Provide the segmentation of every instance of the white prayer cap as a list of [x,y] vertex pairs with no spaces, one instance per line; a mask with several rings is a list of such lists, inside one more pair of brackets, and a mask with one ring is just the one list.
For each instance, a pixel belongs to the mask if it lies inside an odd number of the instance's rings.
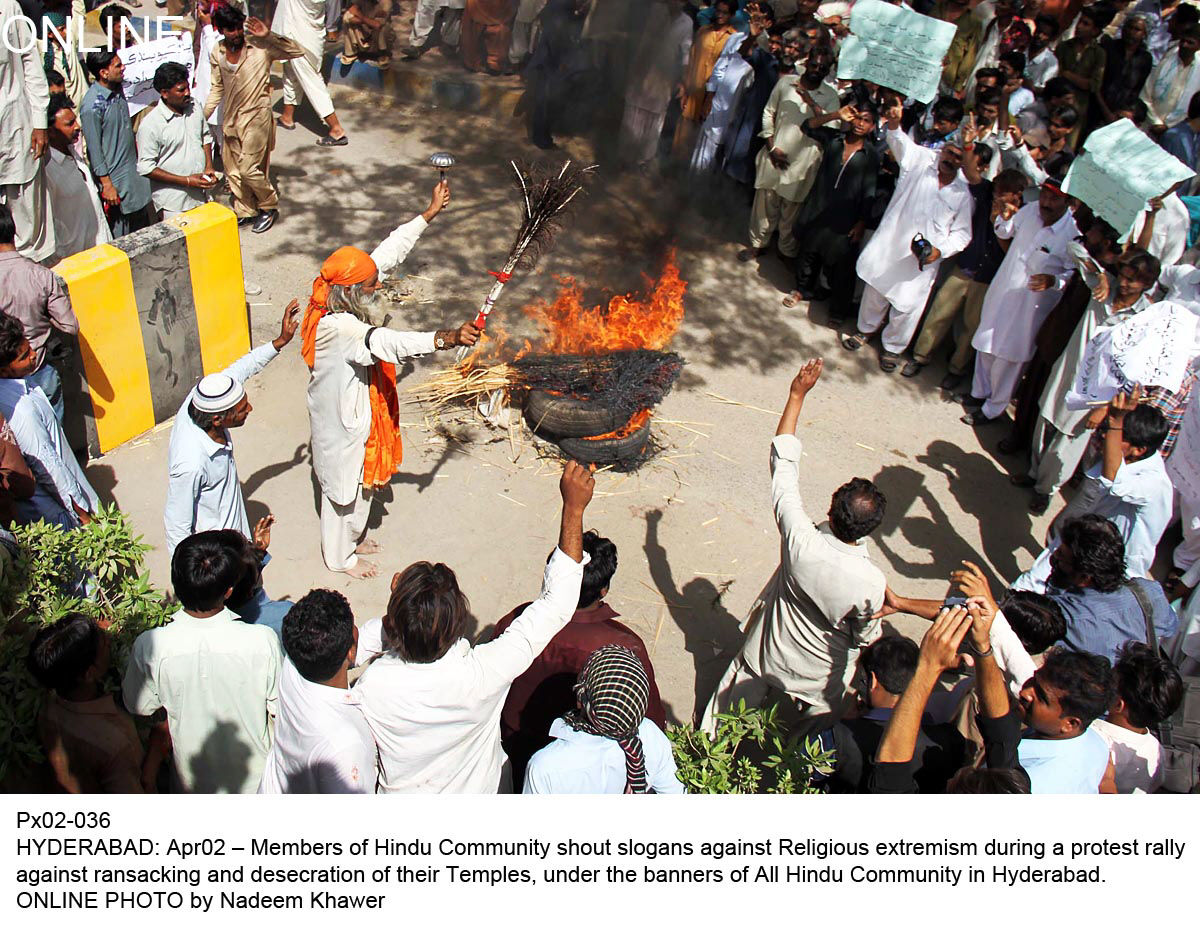
[[234,378],[223,372],[218,372],[204,377],[197,385],[193,394],[192,402],[201,413],[221,413],[234,407],[244,398],[244,389],[242,384]]

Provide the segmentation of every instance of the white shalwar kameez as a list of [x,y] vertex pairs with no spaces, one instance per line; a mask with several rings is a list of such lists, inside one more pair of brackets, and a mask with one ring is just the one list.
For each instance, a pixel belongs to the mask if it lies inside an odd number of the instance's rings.
[[714,93],[709,113],[705,120],[692,155],[690,169],[692,173],[701,174],[710,172],[714,169],[721,144],[729,125],[736,113],[743,94],[753,84],[754,76],[753,68],[738,52],[746,37],[745,33],[736,33],[730,38],[709,79],[708,89]]
[[[321,488],[321,540],[324,563],[332,571],[347,571],[357,564],[355,549],[365,530],[371,501],[363,495],[362,481],[367,441],[371,425],[370,372],[377,361],[394,362],[435,351],[435,332],[402,332],[370,326],[349,312],[329,312],[319,320],[316,332],[314,361],[307,394],[314,471]],[[405,259],[428,224],[419,215],[394,230],[371,254],[381,277]]]
[[646,27],[634,52],[629,71],[621,133],[621,149],[624,157],[638,166],[649,164],[656,156],[665,118],[672,96],[680,83],[689,60],[693,36],[692,20],[683,12],[672,18],[665,3],[655,1],[648,10]]
[[[860,306],[857,328],[861,334],[873,334],[888,319],[882,338],[883,349],[891,354],[900,354],[910,342],[924,309],[942,261],[962,251],[970,243],[973,199],[965,179],[959,174],[948,184],[941,187],[938,174],[939,153],[916,144],[900,130],[887,130],[886,139],[900,169],[895,191],[878,227],[860,254],[855,270],[866,285]],[[938,260],[921,268],[911,249],[912,240],[919,232],[942,254]]]
[[[1074,386],[1076,376],[1090,340],[1148,306],[1151,300],[1144,294],[1130,306],[1119,310],[1112,308],[1117,286],[1112,278],[1109,297],[1101,302],[1092,298],[1063,353],[1055,363],[1045,386],[1033,435],[1029,476],[1036,480],[1035,491],[1043,495],[1053,495],[1071,478],[1087,450],[1092,432],[1086,426],[1089,409],[1073,410],[1066,405],[1066,398]],[[1092,289],[1099,283],[1098,274],[1090,272],[1082,263],[1091,259],[1085,248],[1078,241],[1068,244],[1068,253],[1077,261],[1084,283]]]
[[436,23],[438,12],[444,8],[447,12],[443,15],[440,38],[448,46],[457,47],[460,35],[462,11],[465,7],[466,0],[417,0],[414,12],[409,45],[421,49],[427,43]]
[[283,103],[287,106],[295,106],[306,97],[318,116],[324,119],[334,111],[333,103],[322,79],[321,72],[326,32],[337,30],[337,24],[328,20],[329,3],[325,0],[279,0],[272,24],[274,33],[295,40],[305,51],[305,57],[283,60]]
[[[985,417],[993,420],[1006,410],[1027,363],[1033,357],[1036,336],[1046,316],[1058,301],[1066,285],[1066,274],[1075,266],[1067,248],[1079,235],[1071,212],[1065,212],[1053,225],[1045,226],[1037,202],[1025,205],[1009,221],[997,216],[994,226],[995,233],[1002,240],[1012,240],[1008,251],[984,297],[980,325],[972,341],[977,355],[971,396],[984,401],[981,409]],[[1033,275],[1053,276],[1052,287],[1036,293],[1027,286]]]
[[54,215],[41,160],[34,158],[30,149],[33,130],[46,130],[49,98],[47,82],[33,32],[15,0],[0,0],[0,24],[4,27],[0,50],[0,197],[8,206],[14,218],[17,252],[36,262],[41,262],[56,254],[55,234],[52,222]]

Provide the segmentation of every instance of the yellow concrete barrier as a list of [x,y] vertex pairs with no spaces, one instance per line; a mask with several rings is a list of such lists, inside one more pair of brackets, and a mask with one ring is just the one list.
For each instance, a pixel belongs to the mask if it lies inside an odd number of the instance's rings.
[[82,404],[68,404],[68,412],[80,408],[87,419],[87,443],[92,455],[105,453],[175,415],[194,383],[205,374],[222,369],[248,351],[250,341],[236,216],[228,208],[211,202],[174,218],[64,260],[54,268],[67,290],[80,323],[79,360],[86,386]]

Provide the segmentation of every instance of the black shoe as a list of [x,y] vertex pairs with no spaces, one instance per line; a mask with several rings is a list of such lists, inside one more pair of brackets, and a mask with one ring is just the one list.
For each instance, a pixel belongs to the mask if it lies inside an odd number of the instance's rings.
[[1052,497],[1035,491],[1029,505],[1030,512],[1036,515],[1040,515],[1046,512],[1049,506]]
[[420,48],[412,46],[408,46],[401,49],[401,54],[404,59],[409,60],[418,60],[422,55],[424,51]]
[[1010,475],[1009,480],[1012,485],[1023,488],[1031,488],[1035,485],[1036,480],[1025,473],[1014,473]]
[[901,371],[901,376],[908,378],[916,377],[922,371],[924,364],[915,360],[909,360],[905,365]]
[[998,443],[996,448],[998,452],[1004,455],[1012,455],[1022,451],[1025,445],[1019,440],[1012,436],[1007,436]]
[[238,226],[241,227],[249,226],[255,223],[259,219],[260,215],[256,214],[250,216],[238,218]]
[[953,372],[947,372],[939,383],[939,387],[944,390],[954,390],[964,379],[966,375],[957,374]]
[[973,410],[980,407],[986,401],[974,397],[968,392],[953,394],[952,401],[965,407],[969,410]]
[[264,233],[272,227],[278,218],[279,214],[278,210],[268,210],[259,214],[252,227],[252,232],[257,233]]
[[971,426],[982,426],[994,422],[995,418],[987,418],[980,409],[976,409],[971,412],[967,413],[959,418],[964,423]]

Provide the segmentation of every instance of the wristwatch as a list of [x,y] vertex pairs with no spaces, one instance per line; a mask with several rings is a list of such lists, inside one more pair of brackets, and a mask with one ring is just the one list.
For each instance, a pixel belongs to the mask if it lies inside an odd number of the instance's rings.
[[438,350],[442,350],[446,349],[447,345],[444,333],[440,332],[435,332],[435,348]]

